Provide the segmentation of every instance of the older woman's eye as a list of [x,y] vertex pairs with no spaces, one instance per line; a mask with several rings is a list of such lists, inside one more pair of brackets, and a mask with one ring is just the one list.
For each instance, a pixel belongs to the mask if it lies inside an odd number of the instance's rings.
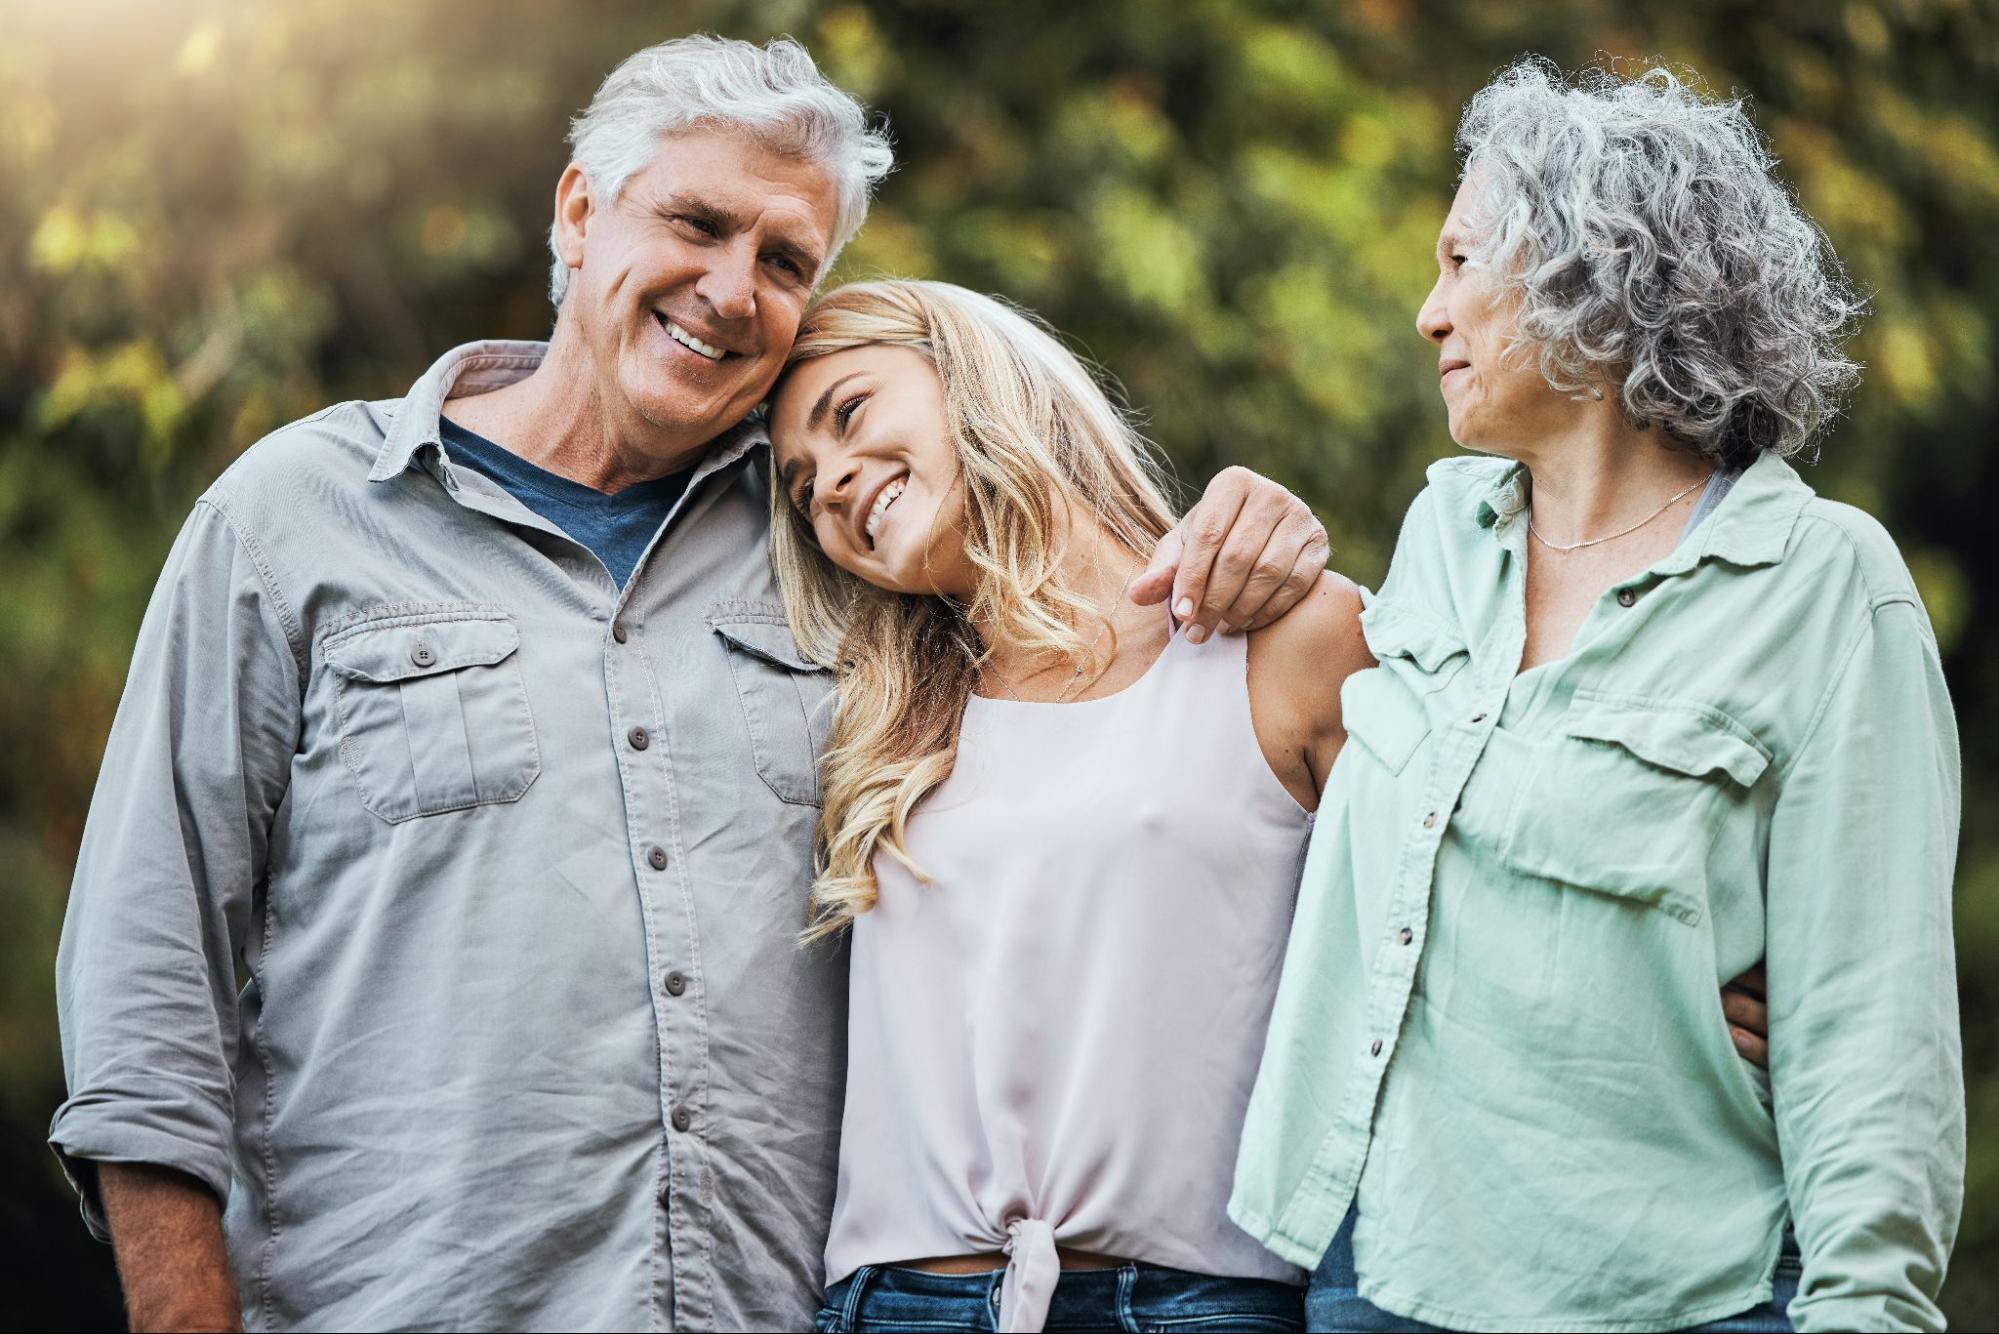
[[801,515],[809,518],[813,489],[812,485],[808,483],[800,488],[794,499],[794,504]]

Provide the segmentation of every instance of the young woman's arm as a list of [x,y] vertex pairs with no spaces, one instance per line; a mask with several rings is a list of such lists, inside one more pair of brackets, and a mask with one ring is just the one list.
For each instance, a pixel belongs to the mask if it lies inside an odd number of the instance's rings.
[[1357,586],[1342,576],[1327,570],[1291,613],[1250,635],[1248,655],[1251,705],[1258,740],[1274,773],[1304,808],[1316,809],[1319,793],[1346,736],[1340,713],[1340,686],[1351,673],[1376,666],[1364,641],[1358,619],[1362,608]]

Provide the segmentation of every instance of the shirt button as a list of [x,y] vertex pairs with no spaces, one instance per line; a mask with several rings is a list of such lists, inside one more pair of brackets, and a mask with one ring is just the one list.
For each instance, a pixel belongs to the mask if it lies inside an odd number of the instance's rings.
[[418,667],[427,668],[433,665],[437,659],[433,650],[426,644],[418,643],[411,651],[411,660]]
[[668,972],[664,980],[664,986],[669,995],[677,997],[684,993],[687,985],[685,975],[677,970]]
[[1380,1039],[1376,1039],[1371,1043],[1370,1050],[1370,1056],[1379,1056],[1382,1050],[1383,1044]]
[[671,1113],[670,1119],[672,1127],[675,1131],[685,1133],[691,1128],[692,1120],[692,1115],[685,1106],[676,1106]]
[[1438,813],[1434,811],[1427,813],[1422,822],[1422,827],[1426,829],[1431,829],[1435,827],[1438,822]]
[[1615,599],[1621,607],[1628,608],[1632,607],[1638,598],[1636,592],[1630,588],[1619,589]]
[[668,863],[668,855],[663,847],[655,845],[649,849],[646,855],[648,862],[654,870],[664,870]]
[[611,630],[613,639],[620,644],[627,643],[628,633],[621,621],[614,621]]
[[1485,720],[1488,715],[1484,713],[1480,713],[1473,716],[1470,721],[1474,725],[1480,724]]
[[649,735],[643,727],[634,727],[628,733],[628,742],[633,749],[643,751],[649,746]]
[[1410,945],[1413,941],[1413,930],[1408,927],[1400,928],[1398,935],[1399,942],[1403,945]]

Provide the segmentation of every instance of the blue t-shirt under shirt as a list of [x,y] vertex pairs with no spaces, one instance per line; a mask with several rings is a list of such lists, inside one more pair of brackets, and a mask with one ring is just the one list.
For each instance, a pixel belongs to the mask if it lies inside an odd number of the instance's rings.
[[686,487],[691,470],[641,482],[609,495],[538,467],[500,445],[446,418],[441,418],[439,436],[450,462],[475,469],[597,556],[621,589]]

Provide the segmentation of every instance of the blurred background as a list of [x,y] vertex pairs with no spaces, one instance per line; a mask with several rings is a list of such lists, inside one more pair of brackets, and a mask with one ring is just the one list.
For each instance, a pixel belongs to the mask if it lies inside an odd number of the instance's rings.
[[1043,313],[1114,374],[1189,482],[1236,462],[1278,478],[1312,502],[1333,535],[1337,567],[1374,586],[1426,463],[1449,452],[1431,352],[1412,331],[1456,169],[1450,143],[1460,105],[1497,67],[1530,50],[1572,66],[1603,56],[1683,61],[1717,90],[1746,93],[1798,193],[1875,302],[1856,349],[1868,373],[1808,481],[1883,518],[1903,546],[1940,636],[1963,731],[1967,791],[1956,920],[1972,1133],[1967,1212],[1944,1303],[1958,1328],[1999,1327],[1999,491],[1994,346],[1999,306],[1999,21],[1989,0],[1891,0],[1794,6],[1686,0],[1667,5],[1591,0],[1504,6],[1461,0],[818,3],[535,4],[520,0],[288,0],[284,5],[163,0],[0,0],[0,868],[0,1326],[54,1330],[122,1327],[109,1251],[88,1240],[43,1139],[62,1090],[50,972],[80,828],[144,603],[173,534],[204,485],[264,432],[337,399],[398,396],[441,350],[468,338],[545,336],[545,238],[567,123],[612,65],[638,47],[691,30],[803,39],[835,80],[890,117],[902,162],[836,276],[933,276],[1008,295]]

